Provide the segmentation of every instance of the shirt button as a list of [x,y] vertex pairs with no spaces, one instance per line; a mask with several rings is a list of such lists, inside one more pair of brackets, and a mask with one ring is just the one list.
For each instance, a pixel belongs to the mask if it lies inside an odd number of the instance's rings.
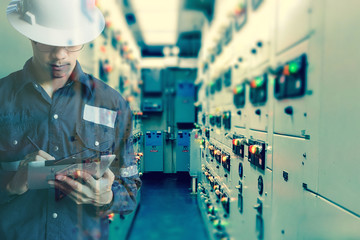
[[99,142],[97,141],[95,141],[95,146],[99,146]]
[[54,114],[53,117],[54,119],[58,119],[58,114]]
[[58,213],[53,213],[52,216],[55,220],[56,219],[58,215],[56,214]]
[[17,139],[16,141],[15,139],[13,142],[14,145],[17,145],[18,143]]
[[54,151],[58,151],[59,149],[58,145],[57,147],[56,145],[54,148]]

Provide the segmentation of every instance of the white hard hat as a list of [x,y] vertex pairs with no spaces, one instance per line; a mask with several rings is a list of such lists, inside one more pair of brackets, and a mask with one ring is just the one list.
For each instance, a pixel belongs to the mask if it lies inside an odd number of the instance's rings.
[[105,21],[102,14],[95,4],[95,0],[12,0],[8,6],[7,11],[7,18],[11,25],[18,31],[30,39],[40,43],[55,46],[71,46],[84,44],[93,40],[100,35],[103,30],[105,25]]

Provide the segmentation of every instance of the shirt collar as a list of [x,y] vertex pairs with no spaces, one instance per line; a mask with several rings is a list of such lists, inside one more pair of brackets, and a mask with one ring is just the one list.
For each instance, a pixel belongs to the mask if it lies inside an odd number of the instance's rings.
[[[34,65],[31,57],[24,65],[22,73],[22,78],[16,79],[18,80],[17,84],[19,92],[25,85],[32,84],[34,85],[37,84],[36,79],[34,67]],[[83,72],[81,67],[78,61],[77,61],[74,69],[72,73],[69,78],[69,81],[78,82],[85,86],[88,91],[89,89],[89,93],[93,94],[93,88],[94,88],[88,75]]]

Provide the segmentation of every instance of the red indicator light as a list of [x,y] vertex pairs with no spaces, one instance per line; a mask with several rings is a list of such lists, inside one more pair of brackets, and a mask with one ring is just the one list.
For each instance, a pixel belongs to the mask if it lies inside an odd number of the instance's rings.
[[110,213],[108,216],[108,218],[110,221],[114,221],[113,220],[115,214],[114,213]]
[[283,74],[287,76],[291,75],[290,74],[289,67],[289,65],[285,65],[284,67]]
[[233,139],[233,145],[238,146],[240,145],[240,140],[238,139]]
[[257,87],[256,84],[256,80],[252,80],[250,84],[251,88],[256,88]]
[[251,81],[250,86],[253,88],[261,87],[263,85],[264,81],[262,77],[257,77],[257,78]]

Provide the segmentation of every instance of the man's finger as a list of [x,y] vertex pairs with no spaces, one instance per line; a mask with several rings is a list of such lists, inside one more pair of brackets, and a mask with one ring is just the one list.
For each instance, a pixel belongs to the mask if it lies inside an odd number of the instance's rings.
[[115,178],[115,176],[112,171],[108,168],[107,169],[104,173],[103,178],[106,178],[110,180],[111,184],[112,184]]
[[73,180],[72,178],[62,175],[57,175],[56,178],[56,180],[60,181],[61,183],[66,184],[72,189],[71,193],[75,192],[83,195],[89,197],[92,195],[92,190],[90,189],[88,185],[85,185],[76,180]]
[[94,179],[92,175],[84,171],[79,170],[75,172],[75,177],[81,178],[82,180],[92,188],[94,188],[96,184],[96,180]]
[[81,189],[81,184],[79,182],[75,181],[72,179],[64,175],[56,175],[56,180],[61,181],[59,182],[65,183],[74,190],[79,191],[80,187]]

